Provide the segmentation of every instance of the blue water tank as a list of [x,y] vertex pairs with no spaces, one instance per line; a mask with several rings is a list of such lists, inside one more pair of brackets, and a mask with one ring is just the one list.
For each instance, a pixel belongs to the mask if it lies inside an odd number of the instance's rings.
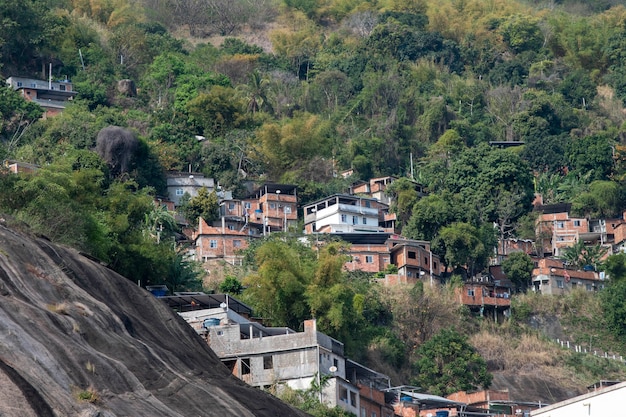
[[436,411],[435,416],[438,417],[448,417],[449,415],[449,411]]
[[207,327],[218,326],[220,323],[220,319],[216,318],[208,318],[204,320],[203,323],[202,327],[207,328]]

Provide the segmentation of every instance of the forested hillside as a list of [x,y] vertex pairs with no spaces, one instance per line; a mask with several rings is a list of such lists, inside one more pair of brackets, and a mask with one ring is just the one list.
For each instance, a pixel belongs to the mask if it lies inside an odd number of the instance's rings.
[[[403,236],[431,241],[449,269],[462,275],[479,273],[487,265],[498,237],[535,238],[531,205],[534,193],[542,193],[544,203],[571,202],[579,215],[619,217],[626,206],[626,110],[626,9],[621,1],[383,0],[7,0],[0,3],[0,75],[40,78],[71,79],[77,95],[63,113],[43,120],[40,107],[22,100],[11,88],[0,89],[0,159],[25,161],[42,167],[35,176],[0,175],[0,210],[52,240],[76,247],[141,285],[166,283],[172,289],[201,289],[201,271],[173,247],[180,232],[171,214],[153,206],[153,198],[164,194],[166,170],[200,171],[241,197],[246,181],[274,181],[297,185],[301,204],[344,190],[355,180],[390,175],[412,178],[425,186],[429,196],[422,198],[402,179],[391,188]],[[445,330],[479,331],[480,326],[450,304],[450,297],[419,288],[384,298],[365,277],[342,274],[340,250],[318,259],[311,251],[285,239],[251,249],[245,282],[270,280],[272,268],[288,271],[289,293],[256,306],[273,314],[274,324],[299,326],[298,319],[319,315],[322,330],[345,341],[350,355],[382,366],[400,378],[409,378],[429,346],[423,347],[432,336],[455,338]],[[104,148],[97,135],[107,126],[123,127],[127,138],[120,152]],[[206,206],[186,206],[188,218],[214,217],[216,201]],[[117,88],[120,80],[131,80],[137,92]],[[355,173],[346,179],[340,174],[349,168]],[[343,302],[329,307],[331,296]],[[469,383],[488,385],[488,378]],[[297,268],[279,262],[298,261]],[[415,299],[428,307],[415,309]]]

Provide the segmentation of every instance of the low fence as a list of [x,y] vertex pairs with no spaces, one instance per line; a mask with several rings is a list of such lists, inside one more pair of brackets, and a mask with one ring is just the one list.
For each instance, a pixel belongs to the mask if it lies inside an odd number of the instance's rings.
[[613,360],[617,360],[623,363],[626,363],[623,356],[612,353],[590,348],[592,347],[586,347],[583,345],[574,344],[569,341],[561,340],[557,338],[555,341],[558,344],[563,348],[573,350],[577,353],[591,354],[595,356]]

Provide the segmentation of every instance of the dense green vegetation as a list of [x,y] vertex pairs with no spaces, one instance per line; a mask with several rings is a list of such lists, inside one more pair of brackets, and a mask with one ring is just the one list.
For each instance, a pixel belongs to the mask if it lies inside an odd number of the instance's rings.
[[[38,164],[43,168],[34,175],[0,176],[0,210],[51,239],[78,247],[141,285],[166,283],[172,289],[196,289],[201,287],[199,269],[175,250],[176,221],[151,202],[164,192],[165,170],[199,170],[238,195],[246,180],[296,183],[301,204],[345,189],[350,181],[385,175],[411,177],[426,186],[429,196],[420,200],[407,179],[398,180],[390,190],[404,236],[429,240],[449,270],[460,276],[478,273],[486,266],[497,238],[512,236],[534,237],[529,213],[534,192],[541,192],[546,203],[571,201],[576,212],[591,216],[617,216],[625,206],[626,9],[616,1],[400,0],[258,0],[11,0],[0,3],[0,74],[46,78],[50,63],[54,78],[71,78],[79,95],[60,116],[40,120],[41,110],[9,89],[0,89],[0,157]],[[345,342],[348,353],[408,382],[411,364],[418,363],[427,340],[447,328],[475,330],[451,300],[451,286],[438,293],[417,286],[411,292],[380,289],[366,275],[342,273],[343,248],[335,242],[318,252],[287,237],[253,245],[247,255],[250,273],[230,278],[223,289],[239,293],[274,324],[299,328],[303,318],[316,317],[322,330]],[[623,283],[617,282],[602,295],[608,327],[623,338]],[[107,126],[119,126],[129,135],[123,161],[106,153],[98,134]],[[193,223],[200,215],[209,221],[217,215],[216,195],[205,194],[184,203],[184,214]],[[508,266],[521,290],[527,286],[528,259],[514,259]],[[130,79],[137,85],[137,95],[122,94],[116,87],[120,79]],[[590,251],[572,251],[572,259],[593,263]],[[625,261],[617,259],[607,265],[617,275]],[[353,168],[353,177],[345,180],[338,172]],[[506,142],[522,146],[490,146],[489,142]],[[479,377],[477,384],[488,384],[487,377]]]

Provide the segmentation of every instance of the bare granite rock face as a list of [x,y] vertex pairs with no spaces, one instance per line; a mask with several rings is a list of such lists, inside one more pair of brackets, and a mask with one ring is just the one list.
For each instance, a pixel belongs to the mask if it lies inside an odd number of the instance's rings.
[[163,303],[125,278],[73,250],[56,245],[43,238],[36,238],[0,224],[0,414],[4,417],[55,416],[108,417],[120,416],[181,417],[210,416],[301,416],[305,415],[266,393],[248,386],[233,376],[192,328]]

